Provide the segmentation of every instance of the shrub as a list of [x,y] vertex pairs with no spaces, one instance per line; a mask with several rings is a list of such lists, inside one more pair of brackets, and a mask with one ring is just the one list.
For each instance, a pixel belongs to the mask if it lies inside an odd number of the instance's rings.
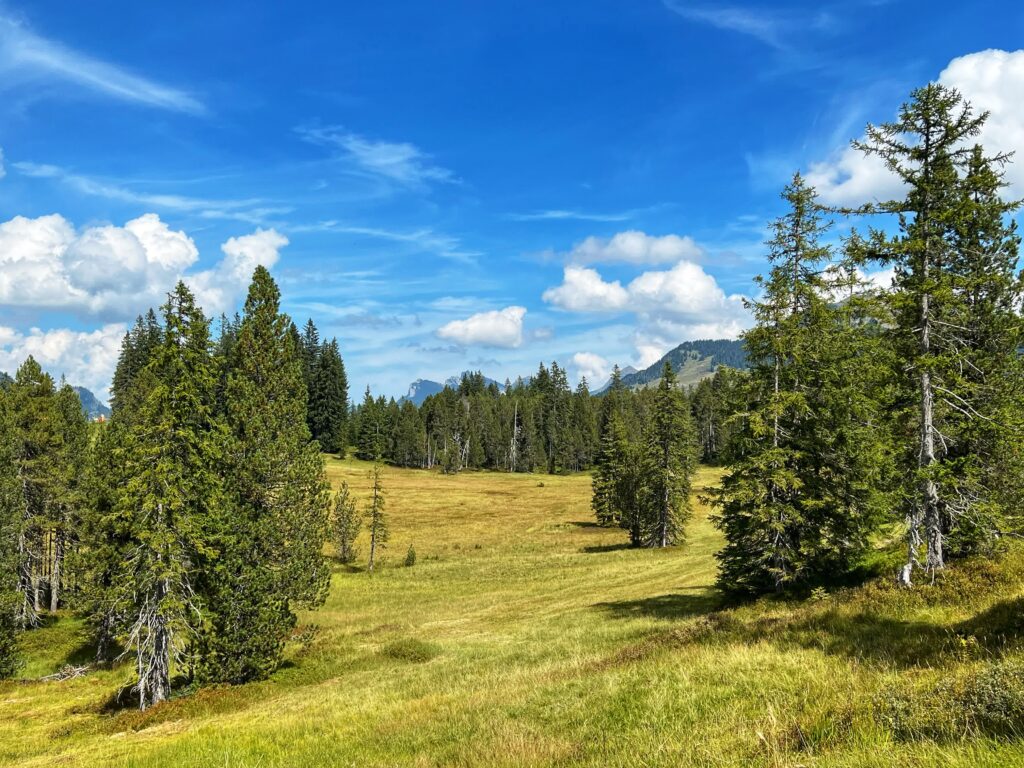
[[417,557],[415,550],[411,543],[406,554],[404,561],[404,567],[411,567],[415,565]]
[[909,689],[895,686],[882,692],[875,699],[875,719],[901,740],[925,739],[942,740],[958,739],[969,733],[1000,738],[1014,738],[1024,733],[1024,663],[1007,661],[987,664],[980,669],[958,677],[944,679],[934,686],[922,689]]

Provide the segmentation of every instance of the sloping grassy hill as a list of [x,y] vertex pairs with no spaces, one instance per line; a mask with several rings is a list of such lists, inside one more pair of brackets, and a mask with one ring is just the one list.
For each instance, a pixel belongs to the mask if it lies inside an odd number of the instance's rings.
[[[469,473],[452,478],[421,471],[387,471],[392,538],[386,567],[372,575],[339,566],[326,607],[301,619],[286,667],[262,684],[201,690],[143,713],[105,706],[119,687],[131,679],[131,663],[64,682],[14,681],[0,684],[0,763],[13,765],[238,766],[619,766],[1024,766],[1024,747],[1011,739],[1020,629],[1024,624],[1024,555],[1013,549],[996,565],[962,564],[939,584],[901,593],[883,581],[802,602],[766,601],[726,608],[712,587],[718,536],[699,507],[686,547],[665,551],[637,551],[622,547],[623,535],[591,524],[588,478]],[[26,677],[38,678],[88,653],[78,622],[68,618],[25,637]],[[331,478],[365,489],[367,464],[330,461]],[[411,569],[400,565],[411,543],[419,558]],[[986,716],[959,720],[955,712],[972,707]],[[704,469],[697,485],[715,481],[715,471]]]

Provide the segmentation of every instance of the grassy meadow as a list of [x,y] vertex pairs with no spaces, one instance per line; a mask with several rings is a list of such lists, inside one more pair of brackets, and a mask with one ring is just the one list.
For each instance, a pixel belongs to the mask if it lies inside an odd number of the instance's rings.
[[[769,600],[727,607],[713,588],[718,535],[698,501],[685,546],[664,551],[629,550],[622,532],[595,527],[589,507],[589,477],[466,473],[454,476],[389,468],[385,473],[391,536],[384,567],[373,573],[336,565],[330,595],[323,609],[301,616],[284,668],[263,683],[189,691],[144,713],[112,703],[118,690],[132,679],[131,661],[66,681],[39,681],[68,662],[84,663],[90,655],[81,624],[70,616],[22,637],[27,662],[19,680],[0,683],[0,764],[24,766],[601,766],[1024,766],[1024,748],[1007,729],[960,727],[955,710],[975,681],[996,663],[1006,667],[1022,657],[1016,635],[1024,624],[1024,555],[1012,547],[996,562],[959,563],[937,584],[902,593],[886,578],[796,601]],[[332,484],[344,478],[365,498],[367,463],[328,460]],[[718,476],[705,467],[696,480],[697,493]],[[417,563],[403,567],[409,545],[416,547]]]

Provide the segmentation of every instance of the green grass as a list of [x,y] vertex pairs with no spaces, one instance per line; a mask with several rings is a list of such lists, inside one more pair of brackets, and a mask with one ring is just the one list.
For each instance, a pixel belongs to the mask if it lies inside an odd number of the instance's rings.
[[[943,707],[915,709],[895,726],[887,715],[949,689],[963,702],[972,680],[1005,680],[985,675],[993,662],[1023,660],[1018,631],[1024,626],[1024,553],[1013,547],[996,562],[959,563],[936,585],[898,592],[888,578],[803,601],[764,600],[744,606],[725,606],[713,585],[718,535],[699,506],[685,546],[662,552],[624,548],[622,532],[595,527],[589,508],[589,478],[467,473],[452,477],[421,471],[386,470],[392,536],[384,567],[373,574],[338,565],[326,606],[302,618],[284,668],[262,684],[204,689],[142,713],[104,707],[132,675],[130,663],[65,682],[12,681],[0,684],[0,763],[23,766],[525,766],[529,765],[644,766],[1024,766],[1024,746],[1000,730],[998,738],[966,724],[960,732],[935,725]],[[82,625],[69,617],[24,636],[25,678],[39,678],[83,657]],[[328,461],[330,478],[364,492],[368,464]],[[401,566],[410,543],[418,554],[414,567]],[[714,470],[702,469],[696,486],[716,481]]]

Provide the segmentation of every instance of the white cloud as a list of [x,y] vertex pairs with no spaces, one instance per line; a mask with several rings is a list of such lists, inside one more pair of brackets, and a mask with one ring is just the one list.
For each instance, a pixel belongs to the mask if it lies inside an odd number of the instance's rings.
[[149,213],[127,222],[123,227],[109,225],[89,227],[79,232],[58,213],[31,219],[19,216],[0,224],[0,306],[69,311],[82,316],[128,319],[147,308],[161,304],[166,294],[180,278],[192,284],[205,310],[210,314],[229,310],[248,283],[256,264],[273,265],[287,240],[273,230],[257,230],[254,234],[228,240],[222,247],[225,258],[214,268],[190,275],[186,272],[200,257],[193,241],[184,232],[171,230],[156,214]]
[[60,329],[44,331],[34,327],[26,334],[10,328],[0,326],[0,369],[12,375],[30,354],[48,372],[57,379],[63,374],[70,384],[84,386],[92,391],[103,401],[109,398],[108,390],[119,353],[121,341],[126,329],[124,323],[113,323],[91,331]]
[[575,312],[627,311],[635,315],[638,323],[634,341],[639,359],[638,364],[643,367],[655,361],[670,348],[685,340],[701,338],[735,338],[751,323],[741,295],[727,295],[712,277],[697,264],[683,259],[667,270],[652,270],[641,273],[624,287],[617,281],[607,283],[595,269],[576,266],[566,266],[562,284],[544,292],[542,300],[562,309]]
[[573,355],[572,364],[578,378],[586,378],[591,388],[600,387],[609,377],[613,365],[605,358],[590,352],[579,352]]
[[421,187],[434,182],[457,182],[454,174],[449,170],[434,164],[430,156],[411,143],[373,140],[336,126],[319,128],[299,128],[298,132],[302,138],[312,143],[334,147],[341,151],[341,157],[366,173],[388,179],[410,187]]
[[[957,89],[972,105],[977,112],[990,111],[990,116],[977,140],[983,144],[988,154],[1016,152],[1019,157],[1006,170],[1006,179],[1011,187],[1010,194],[1017,196],[1024,194],[1024,103],[1019,96],[1024,90],[1024,51],[985,50],[953,59],[937,78],[939,83]],[[816,187],[823,203],[851,206],[892,197],[901,191],[902,183],[888,171],[877,157],[870,157],[850,146],[835,151],[830,158],[811,165],[807,174],[807,181]]]
[[629,230],[615,234],[610,240],[591,236],[576,245],[569,254],[569,259],[576,263],[608,263],[653,264],[672,263],[684,259],[696,260],[703,256],[703,251],[691,237],[672,234],[659,237],[648,235],[641,231]]
[[0,17],[0,79],[8,89],[12,85],[36,86],[40,81],[63,81],[117,99],[180,112],[202,113],[205,107],[192,96],[183,91],[160,84],[38,36],[22,24],[8,17]]
[[523,342],[523,319],[527,310],[520,306],[511,306],[500,310],[477,313],[464,320],[457,320],[450,322],[438,329],[436,333],[439,338],[449,340],[464,346],[473,345],[489,346],[505,348],[518,348]]
[[629,295],[619,281],[606,282],[595,269],[571,265],[564,268],[563,284],[547,289],[542,296],[544,301],[560,308],[577,312],[620,311],[629,303]]
[[232,237],[221,246],[224,257],[217,267],[186,277],[186,281],[195,293],[199,304],[210,314],[229,311],[234,305],[241,292],[247,287],[257,266],[272,267],[279,259],[279,250],[289,243],[288,239],[272,229],[264,230],[258,229],[253,234],[237,237]]

